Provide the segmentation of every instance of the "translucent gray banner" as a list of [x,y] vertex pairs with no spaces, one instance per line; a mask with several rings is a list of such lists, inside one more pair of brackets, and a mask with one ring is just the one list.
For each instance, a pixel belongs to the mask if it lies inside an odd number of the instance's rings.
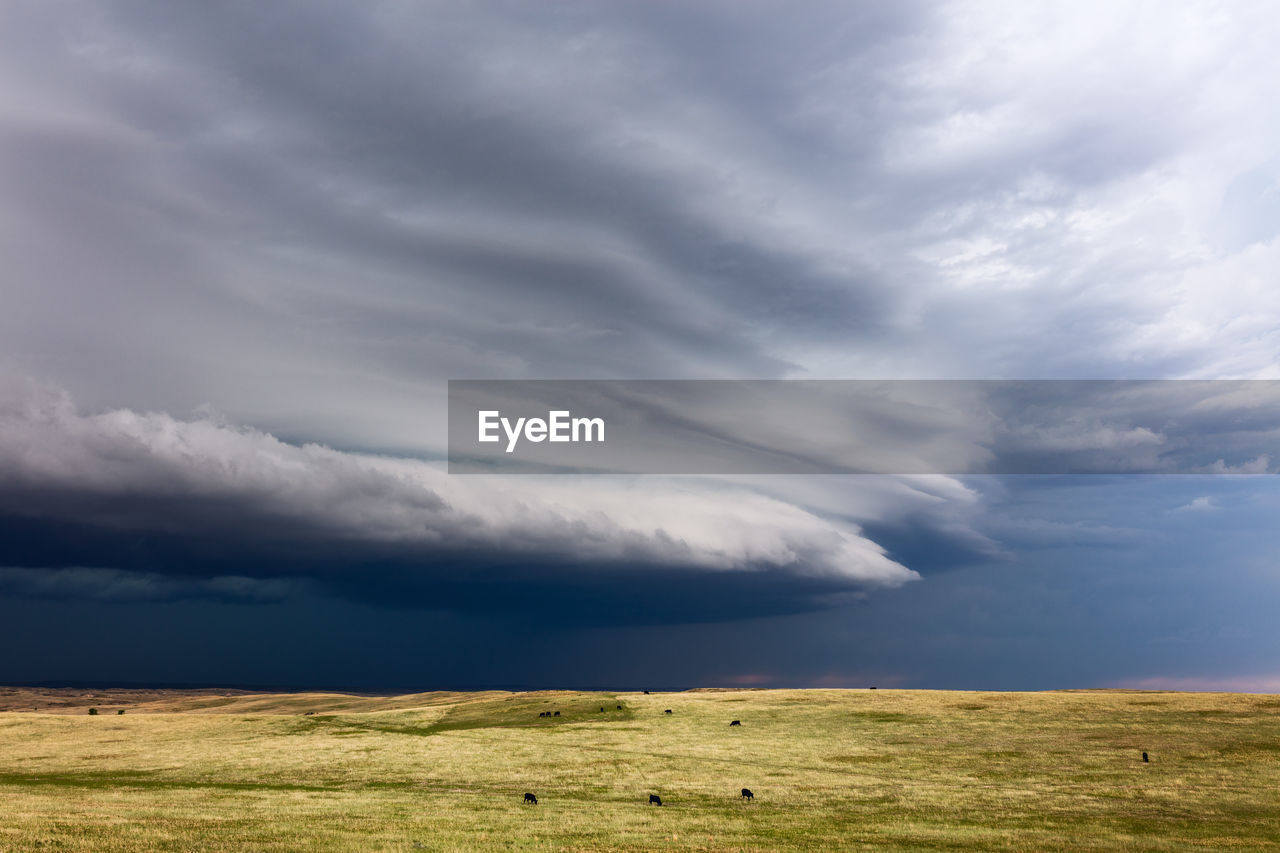
[[449,469],[451,473],[822,474],[1054,474],[1183,473],[1250,474],[1274,473],[1280,457],[1280,380],[680,380],[560,381],[455,380],[449,382]]

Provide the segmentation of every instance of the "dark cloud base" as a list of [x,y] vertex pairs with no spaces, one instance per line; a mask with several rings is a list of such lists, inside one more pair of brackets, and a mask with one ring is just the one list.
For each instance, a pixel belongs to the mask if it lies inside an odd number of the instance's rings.
[[[270,542],[243,528],[234,536],[218,531],[200,534],[110,530],[79,522],[0,516],[0,565],[57,572],[65,567],[108,567],[112,570],[181,581],[154,591],[153,598],[219,598],[218,593],[195,583],[229,576],[281,583],[284,588],[302,589],[390,609],[493,613],[572,625],[713,622],[814,611],[862,593],[861,585],[766,570],[719,573],[643,565],[573,566],[546,559],[513,564],[503,555],[472,551],[452,553],[327,540],[320,536],[281,542],[276,530]],[[41,597],[95,597],[95,586],[87,582],[79,589],[71,578],[58,589],[40,592]],[[31,584],[9,586],[9,594],[30,594]]]

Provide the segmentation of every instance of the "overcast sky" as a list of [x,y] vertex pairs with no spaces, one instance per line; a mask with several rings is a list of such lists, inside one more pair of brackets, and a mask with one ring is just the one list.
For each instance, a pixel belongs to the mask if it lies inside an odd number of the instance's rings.
[[26,651],[0,664],[0,681],[148,682],[350,687],[806,685],[1031,688],[1131,685],[1279,691],[1280,489],[1269,476],[946,477],[461,477],[444,472],[447,379],[1280,379],[1280,53],[1280,15],[1270,3],[297,3],[13,2],[0,8],[0,643]]

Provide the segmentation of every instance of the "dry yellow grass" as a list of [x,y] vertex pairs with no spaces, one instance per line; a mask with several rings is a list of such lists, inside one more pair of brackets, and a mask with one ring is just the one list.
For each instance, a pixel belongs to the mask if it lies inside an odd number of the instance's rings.
[[[652,850],[1008,849],[1093,850],[1263,849],[1280,843],[1280,697],[1128,692],[1004,693],[806,690],[802,691],[704,691],[652,695],[561,692],[454,694],[372,697],[335,694],[135,693],[122,717],[123,695],[58,696],[57,713],[0,713],[0,849],[11,850]],[[8,707],[22,707],[29,694],[0,694]],[[742,786],[756,792],[754,804],[738,799]],[[539,806],[522,805],[524,791],[537,793]],[[662,795],[663,808],[646,805],[649,792]],[[560,718],[538,718],[543,709],[561,710]]]

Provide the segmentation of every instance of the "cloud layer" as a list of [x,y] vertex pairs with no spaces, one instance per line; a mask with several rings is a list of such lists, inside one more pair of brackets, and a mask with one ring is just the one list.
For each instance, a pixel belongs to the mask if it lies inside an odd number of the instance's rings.
[[[1268,378],[1280,376],[1280,112],[1275,105],[1280,17],[1264,2],[1012,2],[740,4],[437,2],[15,0],[0,9],[0,362],[71,393],[11,381],[0,390],[0,636],[12,644],[69,612],[137,643],[84,675],[124,678],[163,648],[173,672],[268,672],[262,649],[284,647],[274,672],[323,674],[350,649],[384,648],[388,678],[445,653],[413,645],[428,623],[457,644],[452,673],[504,672],[467,649],[507,649],[515,634],[466,626],[516,613],[567,624],[665,625],[591,636],[602,674],[632,660],[701,684],[747,646],[765,671],[819,679],[874,672],[882,683],[1060,686],[1151,675],[1202,675],[1232,659],[1244,674],[1268,672],[1274,591],[1269,478],[1138,479],[752,478],[697,480],[448,479],[442,472],[447,378]],[[1055,447],[1073,453],[1082,439],[1151,454],[1179,440],[1137,400],[1135,421],[1064,424]],[[87,628],[66,631],[64,652],[28,661],[33,679],[85,662]],[[1274,458],[1222,453],[1194,461],[1208,472],[1272,470]],[[548,655],[543,682],[565,684],[588,666]],[[187,652],[195,623],[227,650]],[[257,632],[227,639],[228,612]],[[519,683],[534,664],[521,658],[504,671]],[[1237,417],[1201,412],[1189,428]],[[1205,498],[1212,510],[1173,512]]]
[[[27,528],[2,559],[13,561],[42,553],[33,541],[69,525],[80,530],[84,554],[74,544],[43,553],[53,566],[65,570],[67,560],[119,559],[103,568],[150,572],[157,561],[165,574],[203,577],[205,585],[174,587],[174,593],[222,592],[208,580],[236,574],[318,580],[389,601],[391,588],[413,589],[416,597],[399,603],[443,607],[464,591],[470,607],[486,607],[483,585],[506,579],[520,587],[568,584],[575,577],[607,599],[610,572],[625,586],[644,582],[646,572],[677,579],[681,573],[750,573],[797,590],[787,609],[805,599],[903,584],[918,575],[887,557],[857,526],[748,489],[710,482],[510,477],[450,477],[436,463],[340,452],[317,444],[291,446],[264,432],[209,420],[178,420],[166,414],[116,410],[82,415],[64,392],[14,379],[0,414],[0,513]],[[69,590],[82,575],[64,573],[42,588]],[[28,575],[10,575],[12,588],[33,588]],[[492,595],[492,607],[510,607],[509,595]],[[691,612],[708,609],[691,600]],[[128,547],[140,538],[151,545]]]
[[1150,16],[1139,3],[1076,4],[1032,10],[1000,3],[807,5],[803,12],[709,2],[693,7],[570,4],[536,12],[505,4],[298,3],[186,5],[122,0],[104,4],[11,4],[0,59],[0,212],[7,290],[23,308],[0,317],[8,357],[33,374],[53,377],[91,405],[188,412],[202,403],[289,436],[335,444],[439,453],[443,445],[443,378],[1031,377],[1274,377],[1280,304],[1269,282],[1280,248],[1278,121],[1266,82],[1280,75],[1272,45],[1280,28],[1265,4],[1180,4],[1181,14]]

